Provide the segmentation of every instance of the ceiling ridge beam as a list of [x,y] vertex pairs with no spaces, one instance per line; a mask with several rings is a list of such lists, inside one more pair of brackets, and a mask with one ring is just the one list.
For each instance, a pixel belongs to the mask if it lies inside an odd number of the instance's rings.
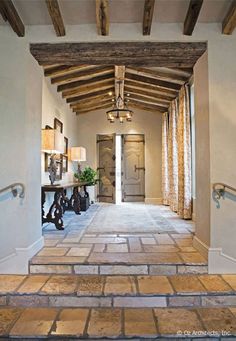
[[109,35],[109,0],[96,0],[96,15],[97,31],[99,35],[101,35],[105,36]]
[[233,32],[236,26],[236,0],[234,0],[231,5],[230,8],[225,17],[222,24],[222,33],[224,34],[231,35]]
[[0,0],[0,12],[4,20],[4,21],[8,21],[14,32],[20,37],[24,37],[25,35],[25,28],[23,23],[12,1],[10,0]]
[[204,0],[190,0],[190,1],[187,13],[185,19],[184,23],[184,27],[183,34],[186,35],[191,36],[194,30],[196,24],[202,7],[203,1]]
[[143,19],[143,35],[150,35],[151,31],[151,29],[153,17],[154,8],[155,4],[155,0],[145,0],[144,6]]
[[65,28],[59,5],[58,0],[45,0],[48,10],[50,16],[52,21],[53,26],[57,36],[59,37],[61,36],[65,36],[66,34]]

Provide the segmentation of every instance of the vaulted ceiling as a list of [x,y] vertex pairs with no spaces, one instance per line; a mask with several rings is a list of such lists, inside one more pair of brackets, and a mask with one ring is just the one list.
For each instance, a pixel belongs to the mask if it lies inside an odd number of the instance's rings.
[[0,12],[2,16],[0,20],[0,26],[8,22],[18,36],[25,36],[25,25],[48,25],[53,24],[55,32],[57,36],[62,36],[66,35],[66,25],[96,24],[98,35],[109,35],[109,29],[110,23],[140,23],[140,33],[148,36],[151,32],[152,22],[166,23],[177,22],[183,24],[183,34],[187,35],[191,35],[198,21],[207,23],[216,22],[222,24],[222,33],[227,34],[232,34],[236,26],[236,0],[0,0]]

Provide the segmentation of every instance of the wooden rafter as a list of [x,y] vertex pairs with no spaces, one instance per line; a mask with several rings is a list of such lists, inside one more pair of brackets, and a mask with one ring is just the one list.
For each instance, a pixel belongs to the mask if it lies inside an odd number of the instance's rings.
[[99,35],[107,36],[109,33],[109,1],[107,0],[96,0],[96,14],[97,30]]
[[135,88],[125,85],[125,94],[135,94],[143,96],[151,99],[155,99],[157,98],[163,101],[168,103],[174,98],[160,93],[155,93],[144,90],[146,89],[135,87],[137,88]]
[[110,99],[111,102],[111,97],[106,93],[103,95],[92,97],[89,99],[81,100],[70,104],[70,107],[73,108],[74,108],[81,105],[81,106],[86,105],[93,103],[100,103],[102,101],[106,101],[104,100]]
[[74,97],[79,95],[92,93],[92,92],[100,90],[108,89],[112,86],[114,86],[114,77],[113,79],[101,81],[101,82],[89,85],[81,86],[79,90],[78,88],[71,90],[69,90],[62,92],[62,97],[65,98]]
[[103,75],[93,77],[87,80],[80,80],[64,84],[58,86],[57,89],[58,92],[62,91],[75,89],[80,87],[92,84],[94,84],[111,79],[114,79],[114,70],[111,70],[110,73]]
[[155,0],[145,0],[144,6],[143,23],[143,35],[150,35],[151,31],[152,22],[154,9],[155,4]]
[[59,43],[57,44],[43,43],[30,44],[30,49],[31,53],[41,65],[48,64],[58,64],[56,63],[71,65],[76,64],[107,65],[146,66],[183,67],[193,67],[196,62],[202,54],[206,51],[207,47],[206,42],[118,42],[98,42],[96,43]]
[[90,79],[93,78],[97,76],[109,74],[113,71],[113,68],[109,66],[98,66],[88,69],[83,69],[73,72],[51,78],[51,83],[54,84],[58,84],[69,83],[74,81]]
[[60,65],[60,64],[55,66],[53,65],[49,67],[44,68],[44,73],[45,77],[52,77],[67,74],[71,72],[89,69],[94,66],[88,65]]
[[68,103],[77,103],[84,100],[89,100],[93,98],[95,98],[94,99],[103,95],[107,95],[110,91],[112,95],[114,95],[112,90],[114,90],[113,87],[112,87],[102,90],[95,91],[90,93],[73,97],[67,98],[66,101]]
[[20,37],[24,37],[25,33],[25,28],[23,23],[12,1],[10,0],[0,0],[0,12],[4,20],[9,22],[10,25],[15,33]]
[[129,102],[129,106],[132,107],[134,107],[149,111],[160,112],[160,113],[168,111],[166,109],[166,108],[161,107],[157,106],[155,106],[147,104],[143,104],[139,102],[133,100]]
[[59,5],[57,0],[45,0],[48,10],[50,16],[55,30],[57,36],[65,36],[66,33],[64,24]]
[[198,19],[200,13],[201,7],[202,9],[203,0],[190,0],[190,2],[186,16],[184,23],[184,29],[183,31],[184,35],[192,35],[194,29]]
[[109,103],[111,107],[112,105],[111,98],[107,97],[102,99],[101,99],[98,101],[94,101],[86,103],[78,104],[73,106],[73,110],[75,111],[80,110],[86,110],[91,108],[91,107],[93,108],[102,104]]
[[156,79],[177,83],[181,83],[181,84],[187,81],[189,77],[188,77],[170,72],[167,71],[168,69],[165,71],[154,70],[145,68],[130,68],[128,67],[126,68],[127,72],[146,77],[150,77]]
[[91,111],[100,109],[105,108],[110,108],[111,106],[111,104],[110,103],[106,103],[99,105],[100,104],[95,105],[97,106],[91,107],[88,109],[82,109],[75,111],[77,110],[72,110],[75,112],[77,113],[75,114],[79,114],[91,112]]
[[[158,87],[154,85],[137,81],[133,81],[126,79],[125,84],[127,86],[129,86],[133,88],[134,89],[139,89],[149,91],[150,93],[157,94],[161,94],[169,96],[173,98],[174,98],[177,96],[177,92],[170,91],[170,90]],[[145,88],[144,86],[145,83]]]
[[161,99],[157,98],[149,98],[144,96],[138,95],[131,93],[130,94],[128,97],[131,101],[133,99],[139,101],[143,103],[147,103],[155,105],[155,104],[158,105],[169,108],[168,107],[170,102],[168,101],[162,101]]
[[236,0],[234,0],[232,3],[230,8],[226,16],[223,21],[222,26],[222,33],[224,34],[231,35],[233,32],[236,26]]
[[132,73],[126,72],[126,76],[127,80],[132,80],[144,83],[145,84],[149,84],[157,86],[157,87],[167,89],[172,91],[175,92],[179,91],[181,87],[182,86],[176,83],[173,83],[156,79],[149,77],[138,75]]

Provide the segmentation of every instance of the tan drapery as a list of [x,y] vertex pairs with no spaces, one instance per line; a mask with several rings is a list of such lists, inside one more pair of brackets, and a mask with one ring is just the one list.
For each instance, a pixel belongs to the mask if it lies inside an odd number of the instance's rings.
[[177,132],[178,154],[178,210],[177,212],[179,216],[185,219],[191,219],[192,212],[191,197],[191,142],[190,119],[189,94],[187,84],[181,88],[179,95],[179,102],[178,123]]
[[169,118],[168,141],[168,166],[169,188],[169,203],[170,207],[173,211],[177,212],[178,208],[178,156],[177,133],[177,126],[178,108],[177,101],[176,99],[171,102],[169,113]]
[[168,113],[163,113],[162,120],[162,192],[163,204],[168,206],[169,200],[168,201],[169,196],[169,186],[168,167]]

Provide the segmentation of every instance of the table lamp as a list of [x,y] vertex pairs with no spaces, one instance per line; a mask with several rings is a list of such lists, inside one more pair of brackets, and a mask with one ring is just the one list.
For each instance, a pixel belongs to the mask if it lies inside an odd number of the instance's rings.
[[71,161],[75,161],[78,162],[78,176],[80,176],[82,172],[80,162],[82,161],[86,161],[86,149],[83,147],[72,147],[70,151],[70,157]]
[[50,163],[48,169],[49,173],[49,177],[51,184],[52,185],[53,185],[56,179],[57,167],[55,159],[55,155],[58,154],[62,154],[64,151],[64,135],[57,130],[53,129],[42,129],[42,142],[41,151],[50,154]]

